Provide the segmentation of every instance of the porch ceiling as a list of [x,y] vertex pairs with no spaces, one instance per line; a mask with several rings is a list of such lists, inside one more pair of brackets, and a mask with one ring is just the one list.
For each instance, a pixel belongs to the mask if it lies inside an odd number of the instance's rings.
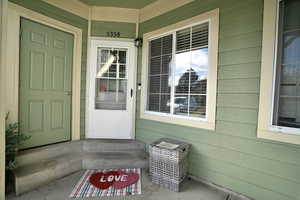
[[82,2],[90,6],[100,6],[115,7],[128,8],[132,8],[139,9],[144,7],[158,0],[79,0]]

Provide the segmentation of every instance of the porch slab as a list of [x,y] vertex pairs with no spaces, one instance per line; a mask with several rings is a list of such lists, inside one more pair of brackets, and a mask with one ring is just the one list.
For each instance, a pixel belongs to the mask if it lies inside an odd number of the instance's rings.
[[[160,187],[157,185],[152,184],[150,179],[147,173],[143,172],[142,181],[142,190],[143,194],[138,196],[117,197],[111,198],[106,197],[96,198],[83,198],[89,200],[89,199],[94,200],[99,199],[103,200],[107,199],[138,200],[164,200],[168,199],[185,200],[225,200],[228,194],[215,188],[193,180],[186,180],[182,187],[182,192],[176,193]],[[54,181],[48,184],[30,192],[24,194],[18,197],[13,194],[8,195],[5,199],[10,200],[70,200],[69,196],[74,187],[83,175],[84,171],[80,171],[60,179]],[[230,200],[236,200],[241,199],[236,197],[231,197]],[[76,199],[82,199],[81,197]]]

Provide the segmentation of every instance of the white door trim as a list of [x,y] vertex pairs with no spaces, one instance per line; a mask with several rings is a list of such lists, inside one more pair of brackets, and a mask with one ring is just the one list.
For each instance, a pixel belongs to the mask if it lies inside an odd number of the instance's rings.
[[0,3],[0,93],[2,98],[0,98],[0,199],[5,199],[5,123],[6,103],[6,99],[2,97],[7,96],[5,87],[6,85],[6,55],[7,57],[6,50],[5,50],[7,46],[6,40],[7,40],[5,28],[7,24],[7,0],[1,0]]
[[74,38],[74,42],[72,76],[72,98],[71,129],[71,136],[72,140],[80,140],[80,101],[81,79],[81,63],[82,41],[82,30],[78,28],[43,15],[33,11],[17,5],[13,3],[8,3],[8,18],[7,33],[8,37],[7,48],[7,89],[7,107],[10,113],[10,121],[18,121],[19,103],[19,53],[20,47],[19,43],[20,25],[20,18],[23,17],[60,30],[73,34]]
[[[137,66],[137,49],[134,47],[133,55],[134,59],[133,64],[133,72],[134,76],[132,77],[133,79],[133,85],[132,110],[132,132],[131,139],[135,139],[135,126],[136,106],[136,95],[137,97],[136,90],[136,86]],[[86,100],[85,125],[86,123],[85,130],[85,135],[87,138],[88,132],[88,126],[89,122],[89,118],[90,100],[91,96],[89,90],[90,92],[91,84],[91,62],[92,61],[88,60],[89,65],[87,66],[87,70],[86,75],[87,73],[86,80]],[[97,40],[102,41],[105,43],[109,42],[116,43],[121,42],[119,43],[124,43],[131,44],[134,46],[134,42],[133,40],[125,39],[118,38],[116,39],[101,37],[90,37],[90,38],[88,42],[90,47],[89,52],[89,59],[91,59],[90,55],[92,46],[91,44],[93,40]]]

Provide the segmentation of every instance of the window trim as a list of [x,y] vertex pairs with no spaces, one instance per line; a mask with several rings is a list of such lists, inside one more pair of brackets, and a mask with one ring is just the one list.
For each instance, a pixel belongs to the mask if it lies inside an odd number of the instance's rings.
[[[215,130],[216,101],[217,89],[217,75],[218,53],[219,22],[219,8],[213,10],[188,19],[159,29],[145,34],[143,36],[144,43],[142,51],[142,73],[141,77],[142,85],[141,93],[140,116],[143,119],[145,119],[186,126]],[[167,35],[177,30],[183,29],[197,24],[206,23],[204,22],[209,22],[209,41],[208,50],[209,48],[208,56],[209,68],[208,72],[207,89],[207,107],[206,118],[198,118],[179,116],[149,111],[146,110],[147,97],[148,79],[148,65],[149,45],[149,41],[162,36]],[[174,46],[174,39],[173,44]]]
[[287,127],[277,126],[272,125],[273,115],[274,97],[276,65],[277,44],[278,20],[278,3],[282,0],[265,0],[264,3],[263,31],[262,52],[261,74],[260,81],[260,90],[259,107],[258,120],[257,137],[260,138],[295,144],[300,144],[300,129]]

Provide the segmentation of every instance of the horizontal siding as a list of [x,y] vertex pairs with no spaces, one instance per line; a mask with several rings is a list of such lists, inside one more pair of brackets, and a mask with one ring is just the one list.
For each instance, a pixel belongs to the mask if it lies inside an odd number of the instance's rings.
[[[150,143],[162,137],[169,137],[182,140],[191,143],[192,147],[189,160],[190,165],[189,173],[203,178],[259,200],[297,200],[300,196],[300,149],[299,145],[288,144],[257,138],[257,123],[259,99],[259,86],[261,57],[263,0],[247,0],[243,1],[229,0],[196,0],[191,3],[154,18],[140,24],[140,35],[216,8],[220,8],[219,54],[217,99],[216,130],[212,131],[146,120],[139,118],[139,106],[137,110],[136,135],[138,140]],[[139,51],[138,64],[138,81],[141,81],[141,51]],[[138,107],[141,101],[137,98]]]
[[76,27],[81,29],[82,31],[82,49],[81,72],[81,111],[80,113],[81,117],[80,126],[80,130],[81,138],[85,138],[85,122],[84,118],[85,114],[85,104],[84,106],[85,98],[85,94],[86,90],[85,83],[87,56],[87,39],[88,21],[85,19],[59,8],[45,2],[41,0],[8,0],[11,2],[44,15],[62,22]]
[[103,37],[107,37],[107,32],[120,32],[120,38],[135,38],[136,36],[136,24],[134,23],[117,22],[103,21],[97,21],[93,20],[91,23],[91,36]]
[[219,66],[218,71],[218,78],[219,80],[226,79],[238,79],[255,78],[259,78],[260,74],[260,62],[252,62],[250,63],[238,64],[222,66]]

